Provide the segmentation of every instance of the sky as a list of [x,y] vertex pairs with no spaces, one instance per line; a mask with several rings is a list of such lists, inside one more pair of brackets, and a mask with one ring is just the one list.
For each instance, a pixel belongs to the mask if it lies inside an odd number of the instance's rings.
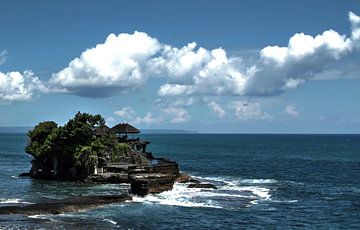
[[182,129],[208,133],[360,133],[360,2],[356,0],[339,0],[297,1],[293,0],[191,1],[148,1],[144,0],[120,1],[81,0],[77,1],[2,0],[0,7],[0,126],[33,126],[42,121],[53,120],[62,126],[79,111],[102,115],[110,127],[120,122],[128,122],[139,128],[164,129]]

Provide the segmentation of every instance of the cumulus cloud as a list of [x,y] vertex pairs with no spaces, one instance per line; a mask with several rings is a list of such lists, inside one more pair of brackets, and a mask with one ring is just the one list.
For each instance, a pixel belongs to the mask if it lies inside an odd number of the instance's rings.
[[0,65],[4,64],[6,62],[7,58],[7,50],[4,50],[0,52]]
[[[114,112],[114,115],[118,116],[123,122],[127,122],[137,124],[154,124],[158,123],[163,119],[160,117],[154,117],[151,112],[146,113],[146,115],[142,117],[137,115],[135,111],[130,107],[124,107],[119,110]],[[115,120],[114,118],[113,122]]]
[[33,98],[37,92],[45,92],[48,90],[41,81],[30,71],[26,71],[22,73],[14,71],[16,72],[12,72],[4,73],[0,72],[0,103],[9,103],[19,101],[27,101]]
[[226,111],[217,103],[213,101],[210,101],[208,104],[208,105],[211,109],[212,111],[216,113],[219,118],[223,118],[226,114]]
[[294,117],[298,117],[300,113],[297,109],[295,105],[289,105],[285,108],[285,112],[289,115]]
[[186,109],[178,107],[168,107],[162,108],[157,111],[158,115],[154,115],[153,113],[149,112],[147,112],[144,116],[140,116],[130,107],[124,107],[119,110],[114,112],[114,116],[115,115],[120,118],[123,122],[127,122],[137,124],[147,124],[170,123],[183,123],[188,121],[190,116],[186,110]]
[[348,16],[351,26],[351,36],[342,35],[333,30],[328,30],[315,36],[298,33],[292,36],[286,46],[268,46],[260,50],[258,58],[251,63],[236,56],[229,56],[222,47],[209,50],[198,46],[194,41],[180,48],[161,43],[156,38],[150,37],[147,33],[137,32],[130,34],[125,33],[117,35],[110,34],[105,42],[83,52],[80,56],[71,61],[67,67],[52,76],[50,83],[55,88],[62,89],[70,93],[88,97],[105,97],[117,93],[127,93],[142,86],[150,77],[165,78],[165,82],[159,87],[158,94],[159,96],[220,95],[261,96],[276,95],[298,87],[322,72],[336,61],[358,50],[360,41],[360,17],[351,11]]
[[136,117],[136,114],[134,110],[130,107],[124,107],[119,110],[114,112],[114,115],[116,115],[121,118],[124,122],[129,122]]
[[189,115],[187,111],[183,108],[175,107],[167,107],[169,108],[164,108],[163,111],[165,114],[170,123],[183,123],[189,121],[190,116]]
[[352,39],[355,40],[359,40],[360,38],[360,17],[354,13],[353,12],[349,12],[349,20],[351,24],[352,30]]
[[263,112],[260,104],[256,102],[232,101],[232,107],[235,111],[235,115],[237,119],[241,121],[260,120],[268,120],[271,116],[265,112]]
[[95,47],[87,50],[82,53],[79,58],[72,60],[67,67],[52,76],[50,83],[54,88],[63,88],[68,92],[87,97],[104,97],[109,96],[115,93],[126,93],[136,88],[144,83],[148,75],[143,73],[146,71],[149,59],[159,51],[161,47],[158,41],[154,38],[152,38],[145,33],[135,32],[132,34],[121,33],[117,37],[114,33],[109,35],[103,44],[99,44]]

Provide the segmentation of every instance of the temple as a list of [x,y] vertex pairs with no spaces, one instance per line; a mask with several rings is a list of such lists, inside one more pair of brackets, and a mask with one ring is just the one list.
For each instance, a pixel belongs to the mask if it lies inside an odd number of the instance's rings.
[[87,181],[98,182],[125,183],[131,183],[131,190],[141,195],[143,195],[149,192],[159,192],[171,189],[175,180],[179,174],[178,163],[165,158],[157,158],[153,156],[151,152],[147,152],[147,146],[151,142],[141,139],[136,135],[140,134],[140,130],[127,123],[120,123],[111,128],[105,125],[99,127],[94,130],[94,135],[107,137],[110,133],[115,134],[119,143],[124,145],[130,147],[130,151],[123,151],[124,154],[114,161],[114,156],[109,156],[98,161],[100,162],[96,165],[93,173],[87,179]]

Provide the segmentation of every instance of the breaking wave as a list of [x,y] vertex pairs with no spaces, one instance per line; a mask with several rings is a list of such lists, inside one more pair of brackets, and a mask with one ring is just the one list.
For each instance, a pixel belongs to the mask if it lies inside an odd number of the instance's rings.
[[22,199],[14,198],[0,198],[0,205],[3,204],[31,204],[33,203],[23,201]]
[[214,184],[219,189],[191,188],[187,188],[188,184],[175,183],[174,188],[170,191],[163,192],[159,194],[151,194],[144,197],[134,197],[133,202],[141,202],[151,204],[156,204],[176,206],[189,207],[217,208],[236,209],[250,207],[264,201],[271,201],[271,190],[278,181],[271,179],[242,179],[238,180],[230,177],[194,177],[202,182]]

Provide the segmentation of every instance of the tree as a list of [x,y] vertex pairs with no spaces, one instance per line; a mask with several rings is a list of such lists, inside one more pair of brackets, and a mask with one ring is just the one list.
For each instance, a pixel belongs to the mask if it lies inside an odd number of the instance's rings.
[[130,150],[130,146],[123,144],[119,144],[117,138],[112,132],[105,135],[96,136],[94,132],[96,128],[106,124],[104,120],[100,115],[93,115],[86,113],[82,113],[78,112],[75,117],[71,119],[63,126],[58,126],[55,122],[49,121],[39,123],[33,130],[29,131],[28,135],[31,140],[25,150],[34,157],[36,161],[43,165],[42,172],[47,171],[50,176],[52,171],[62,175],[69,175],[68,172],[76,168],[74,175],[86,175],[92,172],[95,166],[99,164],[99,159],[106,159],[110,161],[117,161],[128,154]]
[[51,121],[44,121],[46,122],[41,122],[37,125],[35,126],[33,130],[29,131],[28,136],[30,139],[30,141],[26,148],[26,152],[37,158],[41,157],[43,154],[43,147],[45,142],[48,137],[53,131],[53,130],[57,129],[57,125],[55,122]]

